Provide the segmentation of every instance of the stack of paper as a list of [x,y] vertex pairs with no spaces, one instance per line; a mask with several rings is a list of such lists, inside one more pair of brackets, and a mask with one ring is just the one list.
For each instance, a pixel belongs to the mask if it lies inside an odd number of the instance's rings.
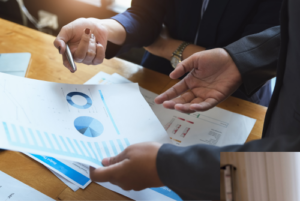
[[[110,75],[100,72],[84,85],[74,85],[60,84],[19,78],[0,74],[0,102],[0,148],[10,149],[23,152],[46,166],[60,179],[75,191],[79,188],[83,189],[90,184],[89,173],[89,165],[96,167],[101,167],[101,160],[106,157],[117,155],[131,144],[148,141],[154,141],[162,143],[170,142],[179,146],[187,146],[201,143],[219,146],[234,144],[241,144],[245,142],[255,123],[254,119],[218,108],[214,108],[206,112],[199,112],[191,114],[184,114],[174,110],[165,109],[162,105],[155,105],[154,100],[157,95],[134,84],[117,74]],[[182,199],[167,187],[147,189],[142,191],[124,191],[120,188],[109,183],[99,183],[100,185],[131,198],[141,200],[180,200]]]

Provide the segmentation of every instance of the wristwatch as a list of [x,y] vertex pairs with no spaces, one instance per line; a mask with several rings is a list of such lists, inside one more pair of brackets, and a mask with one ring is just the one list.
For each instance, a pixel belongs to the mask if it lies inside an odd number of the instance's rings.
[[185,48],[189,45],[190,45],[190,43],[184,42],[183,42],[173,54],[173,56],[171,58],[171,66],[172,64],[173,68],[176,68],[178,64],[182,61],[182,54]]

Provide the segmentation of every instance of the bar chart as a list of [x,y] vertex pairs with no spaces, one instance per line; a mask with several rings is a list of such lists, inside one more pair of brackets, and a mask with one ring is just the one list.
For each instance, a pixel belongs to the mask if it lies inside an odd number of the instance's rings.
[[114,156],[122,152],[126,147],[130,146],[130,142],[127,138],[123,138],[112,140],[105,141],[81,140],[76,139],[78,138],[73,138],[46,132],[44,131],[35,130],[31,128],[27,128],[13,124],[2,122],[2,125],[6,134],[7,141],[12,145],[15,146],[32,149],[32,150],[58,154],[70,157],[83,159],[94,163],[100,166],[102,166],[101,162],[103,158]]

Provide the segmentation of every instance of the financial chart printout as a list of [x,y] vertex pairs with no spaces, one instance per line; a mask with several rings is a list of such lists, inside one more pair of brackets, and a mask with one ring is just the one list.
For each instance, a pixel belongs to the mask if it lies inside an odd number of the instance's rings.
[[2,148],[59,158],[83,163],[91,165],[95,167],[100,167],[103,158],[116,155],[122,151],[131,144],[148,141],[169,142],[167,134],[163,127],[141,94],[137,84],[127,84],[100,86],[102,85],[74,85],[54,83],[22,78],[4,74],[0,74],[0,147]]

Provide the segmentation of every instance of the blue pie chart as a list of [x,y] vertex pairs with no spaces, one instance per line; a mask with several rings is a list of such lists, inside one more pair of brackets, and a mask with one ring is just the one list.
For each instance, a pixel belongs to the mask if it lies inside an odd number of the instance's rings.
[[100,136],[103,132],[104,128],[102,124],[102,123],[95,119],[91,117],[86,116],[82,116],[75,119],[74,124],[75,128],[82,134],[85,136],[90,137],[96,137]]
[[[87,95],[83,93],[79,92],[72,92],[68,94],[67,94],[66,98],[68,102],[70,105],[79,109],[87,109],[92,106],[92,99]],[[87,103],[84,105],[79,105],[73,102],[72,97],[74,96],[80,96],[86,99]]]

